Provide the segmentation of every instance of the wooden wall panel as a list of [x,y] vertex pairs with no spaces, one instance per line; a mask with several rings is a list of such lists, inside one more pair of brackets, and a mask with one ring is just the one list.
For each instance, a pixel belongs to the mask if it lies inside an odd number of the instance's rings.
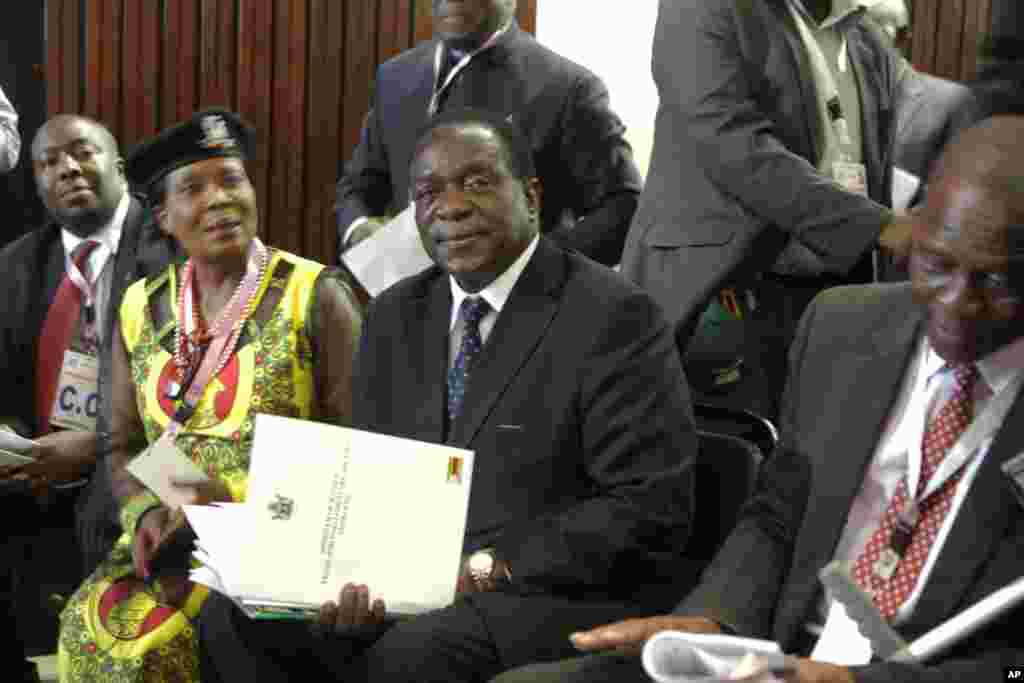
[[[328,263],[336,259],[335,182],[357,139],[369,104],[376,66],[430,35],[430,0],[46,0],[47,113],[81,113],[97,118],[111,129],[125,150],[204,106],[223,105],[240,112],[258,131],[257,149],[248,166],[261,205],[261,234],[270,244]],[[535,28],[536,0],[519,0],[518,20],[527,31]]]
[[912,4],[910,59],[919,70],[953,80],[970,80],[976,73],[978,49],[990,23],[991,0],[914,0]]

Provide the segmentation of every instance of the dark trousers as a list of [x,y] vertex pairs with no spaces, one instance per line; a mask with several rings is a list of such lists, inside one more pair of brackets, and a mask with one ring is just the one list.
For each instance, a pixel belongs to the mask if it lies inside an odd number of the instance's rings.
[[0,672],[19,672],[27,668],[25,647],[18,621],[17,599],[19,579],[22,573],[26,551],[26,534],[29,530],[25,522],[35,516],[36,508],[35,501],[24,487],[15,482],[1,482],[0,490],[0,555],[3,559],[0,565]]
[[649,683],[650,679],[643,669],[639,656],[624,656],[613,653],[576,657],[556,662],[531,665],[513,670],[492,679],[492,683]]
[[470,683],[486,681],[503,671],[532,662],[558,660],[575,654],[568,637],[572,632],[627,618],[651,615],[651,606],[580,602],[539,595],[524,596],[499,593],[462,597],[449,607],[388,625],[380,632],[349,639],[335,635],[317,638],[305,624],[250,621],[224,598],[211,596],[200,617],[204,681],[231,681],[257,675],[261,681],[293,680],[297,675],[316,680],[305,672],[310,668],[328,680],[369,681],[376,683]]

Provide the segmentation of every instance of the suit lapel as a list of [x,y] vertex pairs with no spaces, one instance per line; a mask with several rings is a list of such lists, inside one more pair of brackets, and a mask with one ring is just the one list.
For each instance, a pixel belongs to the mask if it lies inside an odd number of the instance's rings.
[[914,635],[924,632],[927,628],[951,617],[956,610],[966,607],[962,602],[968,589],[972,584],[1005,532],[1010,519],[1009,512],[1018,504],[1004,482],[1000,466],[1019,453],[1024,445],[1024,396],[1018,395],[976,476],[959,510],[956,518],[930,574],[911,618],[902,630]]
[[123,223],[118,249],[114,262],[114,268],[105,320],[106,326],[104,333],[104,339],[110,339],[117,319],[118,307],[120,303],[122,294],[129,284],[135,280],[137,275],[137,254],[142,231],[141,220],[144,209],[138,201],[131,197],[129,207]]
[[408,116],[412,119],[412,128],[415,132],[427,121],[429,105],[434,91],[436,77],[435,66],[435,58],[440,39],[435,39],[429,44],[429,48],[424,52],[424,58],[415,65],[415,71],[410,82],[412,86],[410,91],[406,94],[407,102],[403,102],[403,108],[409,112]]
[[445,108],[470,107],[484,106],[489,109],[505,116],[522,113],[518,111],[506,111],[506,107],[512,107],[526,100],[526,83],[523,79],[513,77],[505,72],[509,66],[516,43],[526,38],[521,36],[517,26],[513,25],[495,44],[472,59],[454,84],[445,104]]
[[[849,27],[844,32],[847,39],[848,52],[861,102],[860,114],[861,120],[861,146],[864,163],[869,174],[870,196],[875,197],[888,196],[882,175],[879,175],[886,159],[878,157],[877,151],[881,150],[886,154],[890,153],[890,144],[881,145],[881,141],[887,141],[890,136],[892,112],[892,104],[886,90],[878,80],[880,76],[877,66],[877,56],[872,53],[864,43],[862,37],[856,27]],[[868,70],[868,64],[876,64],[875,68]]]
[[800,39],[798,28],[785,2],[769,2],[769,6],[776,15],[777,20],[783,25],[781,29],[793,60],[797,87],[800,93],[800,100],[803,104],[806,141],[811,163],[817,165],[823,146],[819,125],[818,94],[807,51]]
[[791,575],[799,581],[786,601],[790,608],[782,608],[788,617],[780,617],[780,640],[786,642],[801,627],[819,595],[820,585],[817,574],[833,557],[853,500],[858,493],[893,404],[901,388],[906,368],[916,349],[921,316],[910,300],[908,286],[905,301],[890,307],[892,312],[871,337],[869,345],[863,351],[852,350],[837,356],[831,366],[832,374],[828,381],[826,401],[842,403],[843,409],[829,412],[828,417],[804,428],[816,430],[807,447],[821,451],[811,455],[816,465],[801,534],[798,538]]
[[448,347],[451,304],[450,286],[446,275],[440,275],[427,283],[421,296],[409,300],[407,313],[403,317],[404,328],[401,344],[408,351],[414,379],[404,385],[401,398],[398,404],[415,413],[415,419],[410,423],[416,425],[416,438],[441,444],[444,438],[446,379],[448,364]]
[[452,426],[449,443],[459,447],[468,447],[502,396],[532,355],[546,333],[559,305],[559,295],[567,273],[566,258],[543,238],[515,286],[486,342],[470,379],[461,414]]

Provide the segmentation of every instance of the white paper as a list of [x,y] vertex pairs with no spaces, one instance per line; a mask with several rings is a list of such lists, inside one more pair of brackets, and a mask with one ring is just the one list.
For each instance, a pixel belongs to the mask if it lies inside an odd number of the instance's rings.
[[314,422],[258,414],[244,505],[184,509],[200,541],[196,556],[214,571],[197,575],[203,582],[247,604],[314,606],[336,599],[345,582],[366,583],[373,597],[383,598],[390,613],[414,614],[448,605],[453,600],[460,566],[473,463],[472,452],[445,446],[357,431]]
[[814,660],[831,663],[842,666],[854,666],[867,664],[872,658],[872,644],[859,630],[856,621],[850,618],[844,606],[839,601],[831,600],[825,626],[810,656]]
[[34,446],[39,445],[35,441],[22,437],[16,433],[7,429],[0,429],[0,450],[12,452],[26,456],[31,451]]
[[162,437],[128,463],[125,469],[150,490],[166,505],[173,510],[192,502],[190,498],[191,493],[188,489],[172,486],[172,481],[192,482],[196,483],[208,480],[208,476],[175,447],[169,438]]
[[909,207],[921,184],[920,178],[899,167],[894,167],[892,179],[892,196],[893,208],[899,210],[905,210]]
[[647,641],[642,649],[642,664],[647,674],[657,683],[714,683],[720,681],[736,681],[771,680],[769,672],[783,669],[786,661],[777,644],[771,641],[733,636],[690,633],[678,631],[662,631]]
[[407,208],[368,238],[342,254],[342,260],[371,296],[375,297],[398,281],[421,272],[433,264],[423,245],[415,222],[414,205],[410,204]]

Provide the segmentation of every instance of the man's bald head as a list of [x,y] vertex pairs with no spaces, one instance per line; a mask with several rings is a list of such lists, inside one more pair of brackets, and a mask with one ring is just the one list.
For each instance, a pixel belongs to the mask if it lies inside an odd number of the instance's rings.
[[914,213],[913,247],[909,266],[916,299],[927,309],[928,338],[933,349],[949,363],[974,362],[1024,336],[1024,117],[1002,116],[988,119],[962,133],[944,152],[931,177],[925,206]]
[[[1024,116],[997,116],[987,119],[964,131],[947,146],[932,172],[930,185],[935,187],[954,180],[963,183],[969,183],[1005,199],[1009,208],[1015,213],[1014,221],[1006,227],[1012,232],[1024,232]],[[1017,254],[1024,257],[1024,250]],[[1024,245],[1024,235],[1020,240]]]
[[109,223],[126,191],[127,185],[116,139],[104,125],[87,117],[75,115],[59,115],[48,120],[35,135],[32,146],[32,163],[38,193],[51,217],[66,229],[82,237],[89,236]]
[[119,145],[115,137],[105,125],[94,119],[83,115],[67,114],[61,114],[50,118],[38,130],[32,142],[32,156],[36,158],[45,138],[49,136],[51,131],[59,127],[64,127],[77,122],[94,130],[96,137],[96,141],[103,144],[107,152],[116,157],[120,157]]

